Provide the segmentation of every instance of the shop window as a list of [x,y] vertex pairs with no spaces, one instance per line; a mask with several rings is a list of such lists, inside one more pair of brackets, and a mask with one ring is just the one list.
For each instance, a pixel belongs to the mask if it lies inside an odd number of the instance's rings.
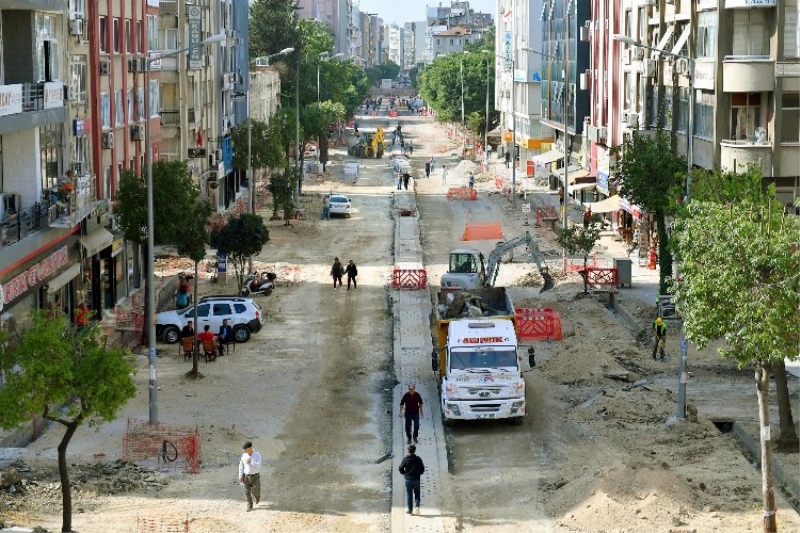
[[752,141],[756,140],[757,128],[761,128],[760,105],[760,94],[732,94],[731,119],[731,134],[730,139],[743,141],[748,140]]
[[796,143],[800,142],[800,92],[783,92],[782,97],[781,126],[781,143]]

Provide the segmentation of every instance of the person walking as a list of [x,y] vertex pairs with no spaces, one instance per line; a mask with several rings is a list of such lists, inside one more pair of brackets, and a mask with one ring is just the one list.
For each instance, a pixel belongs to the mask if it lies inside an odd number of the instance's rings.
[[344,267],[340,262],[338,257],[335,257],[330,273],[333,278],[334,292],[337,288],[337,281],[340,288],[342,285],[342,279],[344,272]]
[[505,166],[508,170],[511,160],[511,153],[508,151],[506,151],[505,154]]
[[474,173],[470,171],[468,178],[468,187],[469,189],[473,189],[474,188],[475,178]]
[[408,147],[409,156],[413,155],[414,146],[413,144],[413,140],[409,140]]
[[402,190],[403,181],[403,177],[402,172],[398,171],[397,174],[397,190]]
[[664,361],[665,355],[665,347],[667,327],[662,318],[658,316],[653,323],[653,330],[655,337],[655,343],[652,356],[653,360],[657,360],[657,354],[660,347],[660,359]]
[[430,161],[429,161],[425,163],[425,172],[426,178],[430,178],[431,166],[431,165]]
[[[408,390],[401,399],[399,416],[405,420],[404,426],[408,444],[411,444],[412,438],[415,443],[418,443],[419,421],[423,416],[423,400],[420,394],[415,390],[415,384],[408,384]],[[412,423],[413,425],[413,435],[412,432]]]
[[351,280],[353,285],[354,290],[357,289],[357,285],[356,278],[358,274],[356,265],[352,259],[348,262],[347,268],[346,266],[345,272],[347,276],[348,285],[347,290],[351,290],[350,289]]
[[442,185],[446,185],[447,175],[448,172],[447,171],[446,165],[443,165],[442,176]]
[[91,313],[90,309],[86,305],[86,303],[82,301],[79,305],[75,312],[75,325],[78,332],[81,332],[88,326],[90,318]]
[[435,168],[435,158],[432,156],[430,160],[430,169],[431,173],[433,173]]
[[322,217],[320,217],[324,220],[330,220],[330,199],[329,195],[326,195],[323,200]]
[[249,441],[244,443],[243,448],[243,452],[240,459],[238,470],[238,482],[243,485],[245,496],[247,503],[247,512],[252,511],[254,503],[257,505],[260,500],[260,472],[262,464],[261,454],[253,449],[253,444]]
[[404,457],[399,466],[399,472],[404,476],[407,500],[407,514],[411,515],[415,509],[415,515],[420,516],[421,492],[421,475],[425,472],[425,467],[421,458],[416,455],[416,446],[412,444],[407,447],[408,454]]
[[588,207],[584,214],[583,220],[583,224],[584,228],[588,228],[592,221],[592,212],[591,207]]
[[408,172],[404,172],[402,178],[403,176],[403,185],[405,190],[408,190],[408,184],[410,179],[410,175]]
[[487,144],[486,149],[486,158],[487,162],[490,160],[492,151],[492,148],[491,144]]

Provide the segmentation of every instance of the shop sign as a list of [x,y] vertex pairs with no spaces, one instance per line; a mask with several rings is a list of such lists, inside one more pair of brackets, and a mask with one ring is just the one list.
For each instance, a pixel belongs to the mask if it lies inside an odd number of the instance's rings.
[[725,0],[725,9],[740,8],[769,8],[777,6],[777,0]]
[[201,8],[196,5],[187,5],[188,25],[188,68],[193,69],[202,67],[203,58],[202,55],[203,50],[201,33],[202,27]]
[[598,170],[596,174],[596,189],[603,194],[607,196],[609,195],[608,183],[609,181],[609,174]]
[[63,100],[64,94],[63,83],[59,82],[45,82],[43,88],[43,105],[44,109],[58,108],[64,106],[64,102]]
[[635,218],[640,221],[643,219],[642,212],[641,208],[635,204],[631,204],[626,198],[620,196],[620,209],[624,210],[630,214]]
[[35,264],[6,283],[0,286],[0,294],[2,297],[0,304],[8,305],[23,294],[43,281],[48,277],[66,265],[69,259],[67,246],[64,246],[41,261]]
[[76,137],[80,137],[84,136],[88,134],[90,130],[90,122],[86,119],[73,119],[73,135]]
[[121,238],[116,238],[112,241],[111,248],[111,257],[114,257],[120,253],[124,250],[124,238],[120,237]]
[[14,114],[22,112],[22,84],[13,84],[11,85],[4,85],[0,86],[0,116]]
[[714,90],[716,65],[716,62],[712,61],[696,61],[694,64],[694,85],[695,89]]
[[512,39],[512,32],[506,32],[504,36],[504,44],[505,68],[511,68],[512,64],[512,47],[511,43]]
[[226,253],[222,252],[217,252],[217,273],[222,274],[227,272],[227,257]]

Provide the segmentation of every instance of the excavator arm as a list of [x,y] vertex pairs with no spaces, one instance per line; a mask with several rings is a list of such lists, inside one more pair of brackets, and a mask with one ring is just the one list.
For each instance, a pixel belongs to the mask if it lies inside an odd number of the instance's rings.
[[528,252],[536,264],[539,272],[542,276],[544,282],[540,293],[551,290],[554,286],[554,282],[542,260],[540,251],[531,234],[527,231],[522,235],[498,244],[495,248],[489,255],[487,264],[486,275],[486,286],[494,286],[499,269],[500,260],[507,252],[523,245],[527,246]]

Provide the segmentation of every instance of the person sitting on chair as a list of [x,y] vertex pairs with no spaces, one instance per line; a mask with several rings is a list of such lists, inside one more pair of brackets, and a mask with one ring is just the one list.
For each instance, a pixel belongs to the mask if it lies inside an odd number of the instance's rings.
[[223,322],[221,326],[217,337],[218,347],[221,356],[225,355],[225,345],[229,343],[234,343],[235,341],[232,329],[228,322],[228,319],[223,319]]
[[180,334],[180,339],[182,339],[188,337],[192,337],[195,335],[195,331],[193,325],[193,321],[189,320],[186,326],[183,327]]
[[[216,338],[214,334],[210,331],[210,325],[204,325],[204,331],[198,335],[198,338],[203,345],[203,350],[207,353],[208,357],[212,360],[216,358],[218,348],[216,342]],[[210,350],[205,348],[207,344],[212,347]]]

